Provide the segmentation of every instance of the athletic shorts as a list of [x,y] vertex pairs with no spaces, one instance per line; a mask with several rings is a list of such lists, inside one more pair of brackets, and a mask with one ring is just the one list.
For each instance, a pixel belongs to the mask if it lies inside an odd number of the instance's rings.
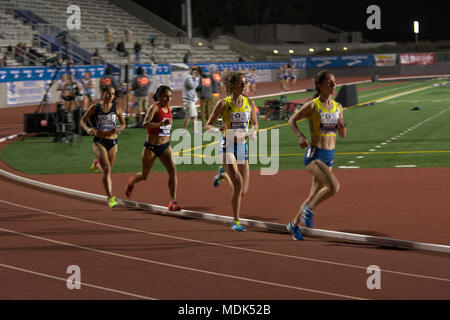
[[186,116],[190,118],[192,118],[198,115],[196,106],[194,101],[186,100],[185,101],[184,99],[183,104],[186,109]]
[[222,137],[219,147],[218,154],[226,153],[227,151],[227,145],[229,144],[233,144],[233,153],[237,161],[238,160],[247,160],[249,159],[248,148],[248,141],[244,143],[233,143],[233,141],[228,140],[227,141],[225,137]]
[[97,142],[99,143],[106,148],[107,152],[108,151],[112,148],[117,144],[117,139],[103,139],[96,136],[95,135],[93,142]]
[[332,167],[334,163],[334,149],[332,150],[327,150],[315,147],[316,146],[309,146],[305,154],[304,158],[304,162],[305,166],[306,166],[315,160],[320,160],[329,167]]
[[159,145],[157,145],[151,144],[146,141],[145,140],[144,147],[153,152],[158,158],[162,153],[170,144],[170,142],[167,142],[163,144]]

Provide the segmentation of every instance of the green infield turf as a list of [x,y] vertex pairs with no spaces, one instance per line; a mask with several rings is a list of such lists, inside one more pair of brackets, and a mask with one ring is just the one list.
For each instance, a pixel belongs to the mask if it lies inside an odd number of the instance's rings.
[[[431,86],[443,80],[418,80],[399,83],[380,82],[359,84],[358,105],[344,110],[344,114],[348,127],[348,133],[344,140],[337,137],[335,168],[344,167],[377,168],[404,166],[429,167],[443,167],[450,165],[450,141],[449,137],[450,109],[450,86]],[[0,155],[3,161],[15,169],[28,174],[77,173],[87,173],[94,157],[92,150],[92,137],[83,136],[79,147],[76,139],[72,145],[65,143],[52,143],[53,137],[35,137],[11,143],[2,150]],[[260,129],[269,128],[265,133],[268,138],[267,158],[260,155],[265,149],[250,150],[250,160],[252,170],[271,167],[278,170],[295,169],[304,169],[303,160],[304,150],[298,146],[296,137],[287,125],[287,121],[268,121],[260,120]],[[140,157],[146,134],[145,129],[127,129],[120,135],[118,152],[113,172],[140,172]],[[211,141],[203,141],[202,147],[182,153],[191,160],[191,164],[177,164],[177,171],[216,171],[217,164],[205,164],[211,158],[203,154],[205,147]],[[289,101],[312,96],[311,91],[286,95]],[[278,135],[278,150],[271,148],[271,134]],[[307,122],[303,121],[298,124],[300,129],[309,136]],[[153,171],[166,171],[157,159]],[[258,105],[264,104],[264,100],[275,99],[280,96],[256,99]],[[182,120],[175,119],[173,129],[181,128]],[[172,146],[176,147],[178,142],[172,140]],[[380,97],[388,100],[376,102]],[[193,164],[201,160],[202,164]],[[192,133],[192,126],[188,129]],[[375,102],[370,105],[366,102]]]

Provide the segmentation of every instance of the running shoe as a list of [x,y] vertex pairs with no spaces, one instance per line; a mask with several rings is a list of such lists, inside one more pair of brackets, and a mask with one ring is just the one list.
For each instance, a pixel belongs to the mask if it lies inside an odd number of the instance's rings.
[[301,216],[301,221],[309,228],[313,228],[314,223],[313,219],[314,213],[308,206],[307,204],[303,206]]
[[126,187],[125,193],[128,199],[129,198],[131,197],[134,186],[135,185],[131,185],[131,181],[133,180],[133,177],[131,177],[128,179],[128,183]]
[[182,210],[182,206],[175,201],[170,201],[169,205],[168,206],[169,211],[178,211]]
[[96,159],[95,159],[90,168],[90,172],[99,172],[98,167],[97,169],[97,164],[99,164],[98,160]]
[[213,182],[214,187],[218,187],[225,179],[223,176],[223,174],[225,171],[224,167],[222,166],[220,166],[217,174],[214,178],[214,184]]
[[245,227],[240,224],[240,221],[234,221],[233,223],[232,221],[231,227],[233,231],[246,231]]
[[291,220],[287,226],[287,230],[293,235],[293,239],[296,240],[304,240],[304,239],[299,226],[295,226],[291,223],[293,222]]
[[115,199],[115,196],[112,196],[112,197],[108,199],[108,203],[110,208],[113,208],[118,205],[118,204]]

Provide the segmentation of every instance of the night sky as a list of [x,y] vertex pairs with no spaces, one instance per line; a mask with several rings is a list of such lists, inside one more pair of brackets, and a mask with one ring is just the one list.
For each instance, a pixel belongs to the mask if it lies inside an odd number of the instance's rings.
[[[385,41],[414,42],[413,21],[417,19],[420,23],[420,31],[419,40],[431,41],[442,40],[450,40],[450,13],[446,12],[445,1],[427,0],[422,1],[388,0],[379,1],[355,0],[350,1],[312,0],[226,0],[222,1],[212,0],[191,0],[194,23],[194,27],[200,27],[207,32],[209,27],[227,24],[253,24],[257,21],[265,18],[264,14],[270,13],[266,23],[309,24],[319,25],[326,23],[347,31],[362,31],[364,39],[376,42]],[[181,28],[181,6],[182,0],[166,0],[162,1],[132,0]],[[370,15],[365,12],[369,5],[379,5],[381,12],[381,30],[368,30],[366,22]]]

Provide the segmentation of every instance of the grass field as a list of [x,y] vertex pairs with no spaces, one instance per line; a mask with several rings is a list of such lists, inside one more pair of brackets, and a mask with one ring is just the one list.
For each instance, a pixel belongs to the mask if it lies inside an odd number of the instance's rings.
[[[380,82],[359,84],[356,88],[361,89],[358,96],[359,105],[345,109],[344,114],[348,127],[348,133],[345,139],[338,138],[336,149],[335,168],[342,166],[356,166],[362,168],[385,168],[398,166],[441,167],[450,166],[450,86],[431,86],[442,81],[443,80],[418,80],[399,83]],[[93,157],[92,146],[92,137],[82,136],[79,149],[77,139],[72,145],[52,142],[53,137],[35,137],[11,143],[2,150],[0,155],[3,161],[15,169],[30,174],[73,173],[87,173]],[[287,121],[260,121],[260,129],[276,127],[270,130],[279,130],[279,152],[271,156],[279,155],[279,170],[304,169],[303,162],[304,149],[299,148],[296,137],[287,125]],[[145,129],[127,129],[120,136],[118,153],[114,167],[114,172],[136,172],[140,170],[140,156],[146,134]],[[216,171],[216,165],[196,164],[182,164],[177,166],[178,171]],[[311,97],[311,91],[286,95],[288,101]],[[262,105],[266,99],[278,99],[279,95],[268,98],[255,99],[256,105]],[[303,121],[298,124],[303,133],[308,133],[307,123]],[[164,171],[163,166],[156,160],[153,171]],[[369,105],[366,103],[385,97],[390,99]],[[181,127],[182,121],[177,119],[174,123],[174,129]],[[257,169],[268,165],[253,164],[250,169]],[[389,84],[386,86],[375,88],[377,84]],[[428,88],[415,92],[410,92],[424,87]],[[250,157],[258,156],[250,152]],[[411,110],[418,106],[420,110]]]

